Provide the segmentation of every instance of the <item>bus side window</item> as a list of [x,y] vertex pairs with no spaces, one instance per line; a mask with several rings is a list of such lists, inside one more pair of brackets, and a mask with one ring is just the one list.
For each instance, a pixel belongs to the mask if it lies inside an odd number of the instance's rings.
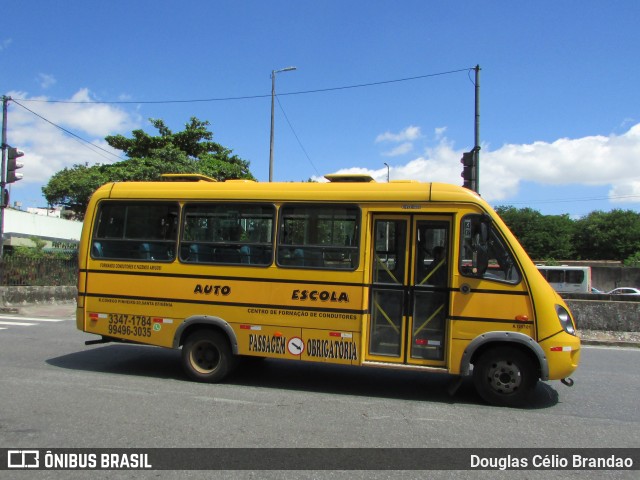
[[210,202],[206,203],[189,203],[184,208],[184,219],[180,251],[180,260],[185,263],[267,266],[271,263],[273,246],[273,227],[275,219],[275,207],[270,204],[235,204],[220,202]]
[[358,237],[360,217],[360,211],[356,206],[349,206],[285,205],[281,208],[280,221],[280,233],[278,241],[277,253],[278,265],[283,267],[315,269],[352,270],[358,267],[359,252]]

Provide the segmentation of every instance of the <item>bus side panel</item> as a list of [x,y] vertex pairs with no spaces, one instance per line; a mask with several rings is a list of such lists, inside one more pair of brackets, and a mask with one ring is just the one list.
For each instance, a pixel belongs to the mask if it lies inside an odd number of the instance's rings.
[[346,331],[338,331],[311,329],[303,329],[304,351],[301,357],[304,360],[343,364],[360,364],[360,335],[358,332]]
[[238,354],[271,358],[292,359],[300,359],[301,354],[304,349],[300,328],[294,328],[275,326],[266,326],[246,324],[233,324],[232,326],[238,341]]
[[121,338],[134,342],[167,347],[171,347],[176,330],[184,319],[175,317],[175,312],[170,302],[155,301],[137,302],[131,302],[124,299],[114,299],[107,297],[88,297],[85,302],[85,328],[86,332],[113,338]]
[[243,355],[296,360],[315,361],[343,364],[352,364],[358,362],[360,354],[359,350],[360,334],[348,331],[337,331],[313,329],[306,329],[244,324],[233,324],[233,328],[238,340],[239,354]]

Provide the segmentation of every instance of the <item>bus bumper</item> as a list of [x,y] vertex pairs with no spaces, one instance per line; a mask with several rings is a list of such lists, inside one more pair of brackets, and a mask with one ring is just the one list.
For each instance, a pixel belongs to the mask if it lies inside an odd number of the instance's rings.
[[546,354],[549,371],[549,375],[548,380],[560,380],[565,379],[575,371],[579,365],[581,350],[580,339],[576,336],[563,332],[546,340],[540,344]]

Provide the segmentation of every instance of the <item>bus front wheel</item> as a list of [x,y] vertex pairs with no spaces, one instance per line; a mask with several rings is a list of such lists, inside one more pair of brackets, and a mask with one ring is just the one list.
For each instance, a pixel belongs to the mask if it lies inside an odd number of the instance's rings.
[[186,340],[182,349],[182,362],[186,373],[191,379],[202,382],[214,383],[223,380],[231,371],[236,363],[236,359],[232,352],[227,338],[219,332],[204,330],[199,330],[190,335]]
[[527,354],[516,348],[510,347],[500,347],[488,350],[481,355],[474,364],[473,378],[476,389],[482,398],[490,404],[502,406],[518,406],[523,404],[529,397],[538,382],[537,370],[532,360]]

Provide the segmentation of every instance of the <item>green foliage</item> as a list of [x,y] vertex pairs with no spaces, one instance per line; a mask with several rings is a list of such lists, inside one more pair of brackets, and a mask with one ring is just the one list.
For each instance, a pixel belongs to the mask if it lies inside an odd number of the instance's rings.
[[549,266],[559,266],[560,264],[561,263],[557,260],[553,258],[544,258],[543,261],[544,265]]
[[53,259],[57,259],[68,260],[72,259],[75,255],[74,253],[59,251],[47,251],[43,249],[47,242],[37,237],[29,237],[35,243],[35,247],[23,246],[14,246],[9,254],[4,257],[6,259],[24,259],[28,260]]
[[232,154],[232,150],[228,149],[213,141],[213,133],[208,130],[209,122],[199,120],[193,116],[183,132],[173,133],[162,120],[150,119],[151,124],[159,131],[159,136],[152,136],[141,130],[133,130],[131,139],[120,135],[108,136],[104,139],[114,148],[122,151],[130,158],[113,164],[90,166],[76,165],[56,173],[42,189],[44,195],[49,205],[62,205],[72,211],[74,219],[82,219],[92,193],[100,186],[111,181],[156,181],[165,173],[199,173],[222,181],[228,179],[254,179],[249,169],[249,163]]
[[576,222],[580,235],[575,239],[579,257],[595,260],[601,260],[610,259],[622,261],[640,250],[640,213],[616,209],[609,212],[595,211]]
[[34,244],[37,252],[44,252],[44,247],[46,246],[47,242],[43,239],[38,237],[32,236],[31,235],[30,239]]
[[29,237],[36,247],[20,246],[14,246],[0,261],[0,285],[25,285],[40,286],[63,285],[74,285],[77,280],[77,257],[75,253],[63,252],[52,252],[44,250],[45,241],[37,237]]
[[574,236],[574,224],[568,215],[543,216],[540,212],[529,208],[519,209],[512,207],[499,207],[495,209],[519,240],[531,258],[541,259],[548,258],[555,258],[570,259],[575,255]]
[[632,211],[614,210],[607,212],[596,211],[578,220],[572,220],[566,215],[556,215],[545,216],[529,208],[519,209],[503,206],[495,209],[519,240],[530,256],[535,259],[592,260],[623,260],[631,258],[631,263],[640,250],[640,214]]
[[73,216],[80,219],[83,218],[89,198],[98,187],[109,181],[108,177],[105,175],[100,166],[90,167],[83,165],[75,165],[71,168],[65,168],[61,171],[53,175],[49,181],[42,189],[44,195],[50,205],[63,205],[73,212]]
[[636,268],[640,267],[640,251],[639,251],[625,259],[624,264],[625,266],[632,267],[636,267]]

